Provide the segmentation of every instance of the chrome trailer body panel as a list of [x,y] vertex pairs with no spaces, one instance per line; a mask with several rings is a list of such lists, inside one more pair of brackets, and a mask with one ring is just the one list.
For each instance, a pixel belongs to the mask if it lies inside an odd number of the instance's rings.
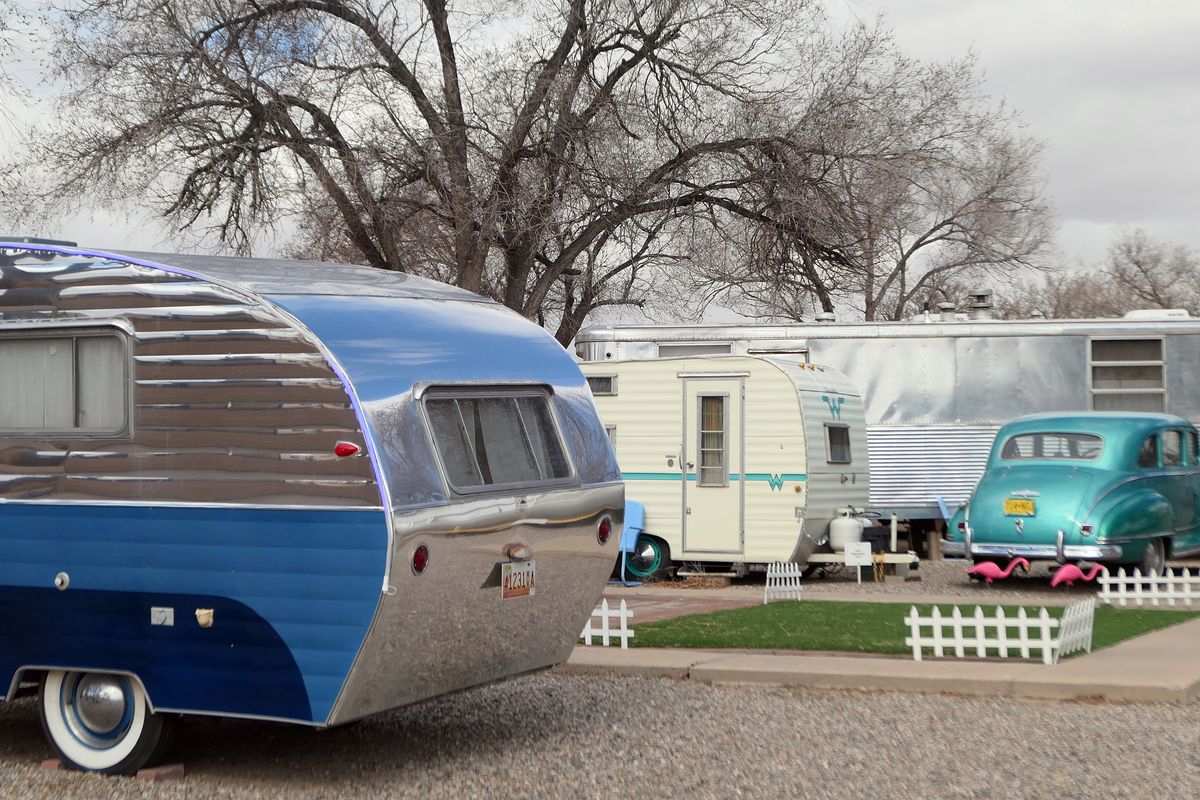
[[[560,663],[568,658],[611,573],[624,512],[624,484],[618,483],[579,489],[562,489],[513,497],[478,498],[464,503],[400,511],[396,513],[392,584],[329,724],[343,723],[382,710]],[[529,547],[537,571],[536,596],[502,599],[500,577],[506,549],[515,543]],[[431,562],[424,573],[416,576],[408,566],[416,547],[427,546]],[[607,516],[613,531],[607,546],[597,543],[597,525]]]

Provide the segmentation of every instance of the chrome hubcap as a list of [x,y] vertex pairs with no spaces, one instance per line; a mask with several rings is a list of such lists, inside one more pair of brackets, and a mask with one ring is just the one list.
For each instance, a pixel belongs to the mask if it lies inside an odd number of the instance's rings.
[[91,673],[73,673],[68,675],[62,686],[61,707],[62,717],[73,736],[86,746],[101,750],[111,748],[124,739],[128,732],[134,715],[133,695],[129,680],[120,676]]
[[106,734],[116,729],[124,717],[127,702],[123,688],[113,676],[89,675],[80,680],[76,693],[76,710],[81,722],[91,731],[98,734]]

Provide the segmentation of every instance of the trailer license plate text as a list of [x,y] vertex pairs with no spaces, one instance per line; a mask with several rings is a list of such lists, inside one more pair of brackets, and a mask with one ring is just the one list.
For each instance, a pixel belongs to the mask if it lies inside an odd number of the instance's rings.
[[529,596],[535,595],[535,562],[531,560],[524,562],[507,562],[502,564],[501,579],[502,599]]
[[1017,498],[1004,499],[1004,514],[1008,516],[1035,516],[1035,501],[1031,499]]

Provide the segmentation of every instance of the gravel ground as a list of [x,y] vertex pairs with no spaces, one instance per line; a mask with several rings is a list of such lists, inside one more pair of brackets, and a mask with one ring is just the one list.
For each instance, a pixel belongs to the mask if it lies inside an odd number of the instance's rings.
[[6,798],[319,798],[351,797],[496,798],[688,797],[987,798],[1001,797],[1194,798],[1200,795],[1200,744],[1195,707],[1034,702],[939,696],[712,687],[673,680],[571,676],[549,672],[385,714],[342,729],[320,732],[287,726],[224,720],[193,720],[183,731],[175,756],[187,764],[187,779],[161,784],[40,769],[38,762],[48,754],[31,701],[0,704],[0,792]]

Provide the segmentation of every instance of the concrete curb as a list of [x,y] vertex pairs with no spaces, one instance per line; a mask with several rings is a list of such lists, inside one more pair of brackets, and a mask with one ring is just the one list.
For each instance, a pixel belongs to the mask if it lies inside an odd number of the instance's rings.
[[693,680],[713,685],[752,685],[799,688],[874,690],[1062,700],[1100,700],[1147,703],[1192,703],[1200,700],[1200,619],[1133,639],[1102,651],[1071,659],[1055,666],[1011,661],[930,660],[917,662],[908,659],[806,654],[788,654],[677,649],[577,647],[562,670],[577,674],[613,674]]

